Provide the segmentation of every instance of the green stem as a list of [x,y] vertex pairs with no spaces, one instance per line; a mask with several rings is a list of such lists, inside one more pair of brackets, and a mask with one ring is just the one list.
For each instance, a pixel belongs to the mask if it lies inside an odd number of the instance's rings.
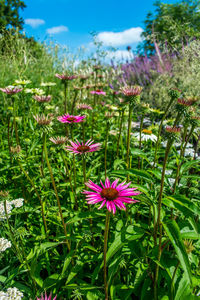
[[28,180],[33,188],[40,202],[41,208],[42,217],[45,230],[45,234],[47,235],[47,230],[48,232],[47,225],[44,212],[44,205],[42,200],[38,192],[34,183],[28,174],[23,167],[19,160],[18,161],[18,162],[20,169],[25,176]]
[[[139,143],[139,148],[141,151],[142,139],[142,133],[143,125],[144,115],[142,115],[140,124],[140,128]],[[140,169],[140,157],[138,157],[138,169]]]
[[168,112],[170,107],[172,104],[174,100],[174,98],[172,98],[169,103],[161,120],[161,123],[160,123],[158,132],[156,145],[155,148],[155,152],[154,159],[153,170],[155,166],[155,165],[157,161],[157,154],[159,143],[161,132],[163,124],[163,123]]
[[173,298],[174,290],[174,281],[176,273],[180,264],[180,262],[179,260],[175,268],[172,276],[171,287],[171,300],[173,300],[174,296]]
[[105,174],[105,179],[107,176],[107,151],[108,137],[109,126],[109,122],[107,119],[106,128],[106,132],[105,143],[105,147],[104,160]]
[[108,237],[109,227],[110,217],[110,213],[111,212],[107,211],[106,214],[105,228],[104,237],[104,284],[105,296],[105,300],[108,300],[108,291],[107,274],[107,266],[106,261],[107,247]]
[[83,154],[82,157],[83,168],[83,172],[84,184],[85,184],[87,180],[86,179],[86,161],[85,154]]
[[[159,228],[159,238],[158,259],[157,257],[158,262],[160,262],[162,247],[161,249],[162,235],[162,231],[161,214],[162,202],[162,198],[164,186],[165,173],[168,155],[169,155],[170,149],[173,141],[170,139],[169,138],[166,148],[165,155],[163,165],[162,173],[160,190],[158,202],[158,214],[157,221],[154,228],[154,239],[155,247],[157,244],[157,232]],[[154,300],[156,300],[158,299],[157,290],[157,286],[159,270],[159,265],[157,262],[156,266],[154,280]]]
[[121,135],[123,122],[124,116],[124,108],[121,113],[121,118],[120,122],[119,133],[117,142],[117,146],[116,157],[118,157],[119,153],[119,146]]
[[[72,115],[73,115],[76,102],[78,93],[78,90],[75,90],[75,93],[72,105],[71,114]],[[81,97],[80,96],[80,98],[81,98]]]
[[61,149],[60,153],[66,169],[66,174],[69,179],[70,187],[74,195],[74,191],[72,183],[71,175],[69,170],[68,165],[64,156],[64,154],[62,150]]
[[75,159],[75,154],[73,154],[73,174],[74,184],[74,188],[75,202],[75,210],[78,210],[77,198],[76,193],[76,174]]
[[64,81],[64,111],[65,115],[67,112],[67,90],[66,92],[67,87],[67,83],[68,82]]
[[[130,154],[130,142],[131,126],[132,112],[133,108],[131,104],[129,104],[129,112],[128,125],[127,140],[127,159],[126,157],[127,163],[127,169],[131,168],[130,167],[130,156],[129,158]],[[127,181],[129,181],[129,175],[127,175]]]
[[92,138],[93,140],[94,126],[95,117],[96,103],[96,94],[94,94],[93,106],[92,121]]
[[44,134],[44,149],[46,161],[47,165],[50,175],[52,183],[56,197],[57,201],[58,209],[59,207],[59,212],[62,223],[63,228],[66,239],[66,243],[69,251],[70,251],[70,246],[69,242],[67,238],[67,234],[66,225],[64,221],[62,210],[58,194],[57,189],[53,175],[52,169],[49,161],[48,156],[46,142],[46,133],[42,133]]
[[15,104],[15,100],[12,96],[13,108],[13,122],[15,133],[17,145],[20,145],[19,137],[18,132],[16,121],[16,117],[15,114],[16,116]]

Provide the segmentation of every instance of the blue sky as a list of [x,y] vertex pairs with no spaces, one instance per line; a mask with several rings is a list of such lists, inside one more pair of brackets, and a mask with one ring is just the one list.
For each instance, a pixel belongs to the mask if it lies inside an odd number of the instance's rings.
[[[98,39],[103,42],[106,46],[113,46],[121,51],[126,49],[126,45],[131,45],[134,49],[140,40],[140,34],[144,26],[143,22],[148,12],[154,10],[154,0],[100,0],[33,0],[25,1],[27,7],[20,13],[25,21],[24,29],[28,36],[34,36],[37,40],[44,41],[52,40],[62,45],[68,46],[72,51],[76,51],[77,47],[84,46],[87,48],[91,47],[92,38],[89,32],[94,31],[98,34]],[[163,0],[164,3],[174,3],[178,0]]]

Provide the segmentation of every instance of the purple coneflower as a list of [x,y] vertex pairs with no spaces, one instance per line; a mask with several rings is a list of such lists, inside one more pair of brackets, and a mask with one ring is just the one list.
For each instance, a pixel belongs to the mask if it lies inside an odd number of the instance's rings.
[[72,146],[72,147],[68,146],[67,145],[66,150],[70,151],[76,154],[85,154],[85,153],[98,151],[100,149],[101,145],[100,143],[92,144],[93,141],[90,138],[85,144],[84,142],[80,143],[77,139],[77,143],[75,143],[72,141],[70,141],[70,142]]
[[0,89],[1,91],[9,95],[12,95],[20,92],[24,89],[18,87],[12,86],[7,86],[9,87],[1,88]]
[[67,141],[67,137],[61,136],[56,136],[58,137],[53,137],[49,138],[50,141],[57,145],[59,145],[63,144]]
[[56,296],[52,299],[52,295],[51,293],[48,297],[45,291],[45,298],[42,293],[40,298],[37,297],[37,300],[52,300],[56,300],[57,296]]
[[70,115],[64,114],[66,115],[60,116],[57,118],[60,122],[65,123],[78,123],[83,121],[83,119],[87,116],[78,116]]
[[131,196],[139,195],[141,193],[138,191],[136,191],[136,188],[127,188],[130,186],[131,182],[127,183],[129,184],[124,184],[127,182],[123,182],[117,186],[119,179],[117,179],[111,184],[108,178],[106,178],[105,185],[105,187],[101,181],[100,180],[101,186],[99,186],[91,181],[90,179],[88,183],[85,184],[90,188],[96,192],[86,191],[85,189],[83,193],[87,195],[86,197],[87,197],[88,204],[92,204],[101,203],[100,207],[97,209],[101,209],[106,203],[107,210],[111,212],[112,211],[114,215],[116,211],[116,205],[119,209],[124,210],[126,210],[124,203],[135,203],[139,201],[128,197]]
[[97,89],[99,90],[90,91],[91,94],[103,95],[107,95],[106,94],[103,90]]
[[44,95],[42,96],[37,95],[33,96],[33,97],[36,101],[44,103],[45,102],[49,102],[51,99],[51,95]]
[[76,108],[79,110],[92,110],[92,107],[86,104],[77,104]]
[[78,77],[76,75],[72,75],[60,74],[56,73],[55,76],[56,77],[64,81],[76,79]]

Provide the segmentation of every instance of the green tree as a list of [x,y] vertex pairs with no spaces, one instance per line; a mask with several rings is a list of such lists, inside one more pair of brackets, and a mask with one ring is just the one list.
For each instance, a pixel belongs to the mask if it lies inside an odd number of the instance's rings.
[[19,14],[19,10],[21,9],[23,10],[26,6],[24,2],[25,1],[17,0],[0,0],[0,31],[1,31],[9,27],[10,26],[14,28],[17,28],[22,29],[23,21]]
[[186,0],[178,3],[172,4],[165,4],[157,1],[153,4],[156,8],[154,14],[150,12],[147,16],[144,22],[145,26],[144,31],[142,34],[144,41],[140,44],[138,48],[140,52],[145,52],[149,54],[153,54],[155,50],[155,43],[159,43],[161,49],[165,47],[166,44],[173,51],[179,49],[184,45],[188,43],[189,40],[200,37],[200,0]]

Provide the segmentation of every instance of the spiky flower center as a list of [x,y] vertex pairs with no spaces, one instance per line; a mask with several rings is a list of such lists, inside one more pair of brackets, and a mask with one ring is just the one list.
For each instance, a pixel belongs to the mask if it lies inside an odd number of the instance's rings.
[[77,147],[77,151],[84,153],[90,150],[90,147],[86,145],[82,145]]
[[77,119],[75,117],[71,116],[72,117],[68,117],[67,120],[71,122],[75,121]]
[[150,135],[152,134],[152,131],[151,130],[143,129],[142,132],[143,133]]
[[105,199],[111,201],[116,199],[119,193],[115,188],[106,188],[102,189],[101,193],[100,193],[103,198],[107,198]]

